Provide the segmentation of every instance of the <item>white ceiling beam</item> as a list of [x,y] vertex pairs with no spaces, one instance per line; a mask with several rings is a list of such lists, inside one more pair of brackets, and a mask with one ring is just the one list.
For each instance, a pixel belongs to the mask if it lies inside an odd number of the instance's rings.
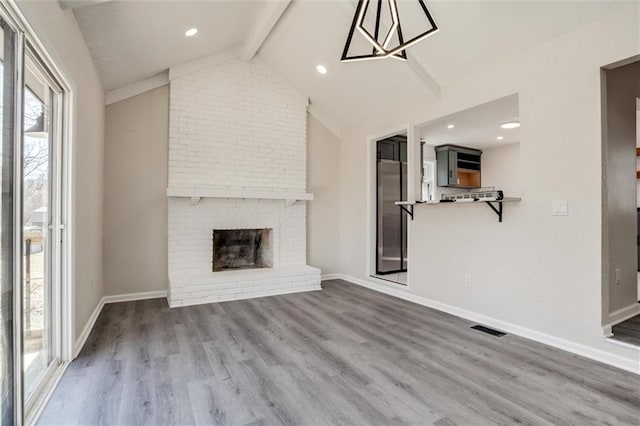
[[[405,50],[407,57],[407,64],[409,68],[414,74],[423,84],[425,87],[439,99],[441,99],[441,86],[437,80],[430,74],[426,68],[416,56],[410,53],[409,49]],[[350,16],[352,19],[358,4],[358,0],[347,0],[338,2]],[[388,29],[381,23],[381,28],[383,32],[388,31]]]
[[162,86],[169,84],[169,73],[166,71],[160,74],[128,85],[120,88],[108,91],[105,94],[105,105],[109,105],[138,95]]
[[240,57],[243,60],[248,62],[255,56],[273,30],[288,6],[291,0],[278,0],[274,1],[265,2],[264,6],[256,20],[250,32],[242,49]]
[[107,2],[112,0],[58,0],[60,5],[62,9],[72,9],[78,7],[90,5]]
[[413,55],[407,52],[407,64],[419,80],[439,99],[441,99],[441,85],[435,79],[426,69],[422,63]]

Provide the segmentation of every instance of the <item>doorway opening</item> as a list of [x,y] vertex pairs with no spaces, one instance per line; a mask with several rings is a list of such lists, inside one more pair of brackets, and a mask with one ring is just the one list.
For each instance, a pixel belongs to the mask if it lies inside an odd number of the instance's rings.
[[394,203],[407,199],[407,135],[395,135],[376,142],[376,252],[374,277],[403,285],[407,284],[408,245],[407,240],[407,217],[399,206]]
[[[636,164],[636,202],[637,224],[638,226],[636,238],[636,253],[637,265],[636,284],[637,288],[636,295],[636,299],[640,299],[640,98],[636,98],[636,114],[635,118],[636,128],[636,149],[634,153]],[[635,346],[640,347],[640,313],[612,326],[612,332],[614,340]],[[640,300],[637,307],[636,312],[640,312]]]
[[640,347],[640,320],[639,285],[640,205],[638,194],[640,190],[640,170],[638,161],[640,150],[639,118],[640,78],[640,60],[626,61],[603,68],[602,75],[603,183],[603,261],[602,322],[606,335],[618,343]]

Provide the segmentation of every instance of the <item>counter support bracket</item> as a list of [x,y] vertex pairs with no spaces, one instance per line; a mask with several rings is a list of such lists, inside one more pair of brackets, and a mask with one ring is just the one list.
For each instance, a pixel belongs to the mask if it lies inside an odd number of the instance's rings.
[[414,205],[412,204],[408,205],[399,205],[399,206],[411,219],[413,222],[413,215]]
[[484,202],[495,212],[499,219],[499,223],[502,223],[503,209],[503,202],[501,201],[497,201],[498,206],[496,209],[496,207],[493,203],[493,202],[488,201]]

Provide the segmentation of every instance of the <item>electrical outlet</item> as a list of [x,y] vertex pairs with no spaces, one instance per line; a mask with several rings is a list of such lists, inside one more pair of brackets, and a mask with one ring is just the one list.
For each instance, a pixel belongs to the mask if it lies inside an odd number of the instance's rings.
[[617,268],[615,271],[615,285],[620,285],[621,283],[621,278],[622,272],[620,268]]
[[566,201],[553,201],[552,204],[552,215],[555,216],[567,216],[568,214],[568,202]]
[[471,288],[472,286],[472,278],[471,274],[465,274],[464,280],[464,284],[466,288],[467,287]]

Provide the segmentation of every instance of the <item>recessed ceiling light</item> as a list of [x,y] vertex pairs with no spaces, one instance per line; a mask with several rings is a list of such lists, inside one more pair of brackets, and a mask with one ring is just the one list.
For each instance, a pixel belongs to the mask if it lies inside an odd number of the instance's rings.
[[450,124],[446,127],[449,129],[451,129],[455,128],[455,125],[454,124]]
[[499,136],[495,139],[499,140],[503,140],[504,139],[503,136]]
[[520,127],[520,122],[518,121],[508,121],[510,122],[506,122],[501,125],[501,128],[506,129],[512,129]]
[[198,29],[196,28],[190,28],[185,32],[185,36],[190,37],[191,37],[197,34],[198,33]]
[[317,64],[316,69],[320,74],[327,74],[327,68],[323,65],[318,65]]

